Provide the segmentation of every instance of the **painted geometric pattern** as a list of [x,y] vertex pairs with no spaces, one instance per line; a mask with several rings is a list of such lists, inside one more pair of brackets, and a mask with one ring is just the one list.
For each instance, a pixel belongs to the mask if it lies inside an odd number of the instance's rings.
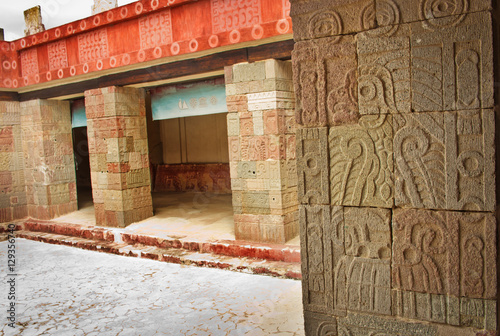
[[68,67],[67,47],[65,39],[61,41],[55,42],[48,45],[49,65],[49,70],[55,70]]
[[139,26],[141,49],[146,49],[158,46],[172,43],[172,29],[171,10],[167,9],[161,12],[152,14],[145,17],[139,20]]
[[261,23],[261,7],[260,0],[242,0],[238,1],[216,0],[211,0],[212,14],[212,20],[213,34],[215,34],[230,31],[242,28],[248,28]]
[[80,63],[84,63],[98,60],[109,57],[109,49],[108,38],[106,29],[101,29],[99,30],[80,35],[78,37],[79,59]]
[[38,74],[39,70],[38,63],[37,49],[28,49],[30,50],[22,51],[21,53],[22,76],[27,76],[31,75]]

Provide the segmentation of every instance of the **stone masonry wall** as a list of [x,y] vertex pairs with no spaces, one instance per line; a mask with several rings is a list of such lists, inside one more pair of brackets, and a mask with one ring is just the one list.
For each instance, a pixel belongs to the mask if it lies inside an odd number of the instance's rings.
[[22,143],[20,105],[19,102],[0,102],[0,200],[0,223],[21,219],[27,216],[27,207],[26,192],[24,174],[24,159]]
[[20,102],[21,114],[22,137],[24,156],[24,170],[28,211],[29,216],[38,219],[51,219],[77,210],[76,180],[73,150],[70,106],[68,102],[52,100],[38,100]]
[[495,170],[495,127],[493,87],[493,49],[491,3],[486,0],[414,1],[398,0],[291,0],[291,8],[296,44],[292,57],[297,107],[297,159],[304,308],[307,335],[495,335],[497,327],[497,276]]
[[93,198],[97,225],[117,227],[122,227],[147,218],[153,215],[151,193],[145,102],[145,92],[141,89],[113,87],[85,91],[85,98],[89,152]]
[[236,239],[264,242],[284,243],[298,234],[298,217],[297,184],[295,160],[295,139],[294,100],[291,63],[269,59],[261,62],[237,64],[231,67],[226,67],[226,87],[228,111],[227,117],[229,142],[231,186],[232,191]]

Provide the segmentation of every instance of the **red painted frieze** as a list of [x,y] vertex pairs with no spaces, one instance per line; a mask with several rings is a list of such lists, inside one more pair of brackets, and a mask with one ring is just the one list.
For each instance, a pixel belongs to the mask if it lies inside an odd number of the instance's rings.
[[233,45],[238,48],[237,44],[259,40],[292,33],[289,0],[244,0],[236,1],[214,0],[142,0],[104,12],[11,42],[0,41],[0,88],[13,89],[92,73],[179,55],[185,55],[214,48]]

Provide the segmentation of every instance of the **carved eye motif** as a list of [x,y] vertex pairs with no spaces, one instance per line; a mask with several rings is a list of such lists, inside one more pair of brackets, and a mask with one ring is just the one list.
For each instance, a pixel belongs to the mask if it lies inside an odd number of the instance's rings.
[[457,9],[457,5],[456,1],[448,0],[439,0],[434,2],[431,6],[434,17],[437,18],[447,16],[454,13]]
[[325,12],[319,12],[314,15],[310,20],[309,25],[309,30],[311,37],[318,38],[322,37],[333,36],[341,34],[342,30],[342,25],[341,20],[337,13],[330,11]]

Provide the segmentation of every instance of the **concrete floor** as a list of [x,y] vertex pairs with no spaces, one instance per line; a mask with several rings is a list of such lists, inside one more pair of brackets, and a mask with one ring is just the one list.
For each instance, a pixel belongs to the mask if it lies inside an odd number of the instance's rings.
[[[127,226],[123,231],[147,235],[152,235],[163,238],[169,238],[182,239],[187,237],[191,240],[198,241],[235,240],[232,201],[232,195],[194,192],[170,192],[168,193],[152,193],[153,198],[154,216],[145,220]],[[52,221],[92,226],[96,226],[94,209],[90,190],[78,192],[79,210],[70,214],[56,218]],[[287,242],[287,245],[300,246],[299,236]]]
[[[0,291],[5,300],[0,300],[4,323],[0,326],[0,335],[106,336],[111,335],[123,336],[178,335],[237,335],[304,335],[300,281],[280,279],[204,268],[184,266],[142,259],[124,257],[18,239],[16,243],[16,329],[9,328],[5,322],[8,290],[6,281],[1,282]],[[0,260],[7,260],[7,242],[0,242]],[[2,274],[7,275],[6,263],[2,262],[0,268]]]

